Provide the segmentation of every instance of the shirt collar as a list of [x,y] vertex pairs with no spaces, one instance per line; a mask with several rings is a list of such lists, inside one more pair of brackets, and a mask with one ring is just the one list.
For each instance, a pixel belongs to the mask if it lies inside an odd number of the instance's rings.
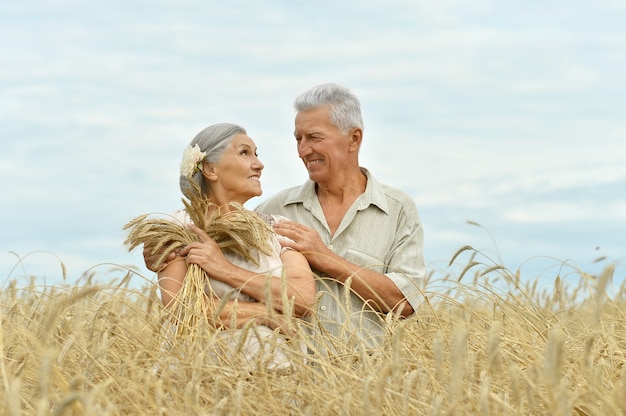
[[[361,171],[367,176],[367,182],[365,192],[358,198],[358,209],[362,210],[373,204],[386,213],[389,213],[388,205],[384,190],[382,186],[371,174],[366,168],[360,167]],[[297,188],[296,192],[291,193],[285,201],[285,205],[296,203],[302,203],[305,207],[309,207],[312,202],[317,198],[315,191],[315,182],[308,179],[303,185]]]
[[389,214],[388,202],[383,187],[371,174],[366,168],[361,167],[361,171],[367,176],[367,183],[365,191],[360,197],[359,209],[365,209],[370,205],[374,205],[384,212]]

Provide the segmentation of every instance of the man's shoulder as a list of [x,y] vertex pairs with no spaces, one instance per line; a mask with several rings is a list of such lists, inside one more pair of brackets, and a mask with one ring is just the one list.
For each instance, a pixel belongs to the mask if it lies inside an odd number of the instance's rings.
[[416,201],[409,193],[392,186],[380,183],[380,189],[384,195],[388,212],[393,217],[402,218],[402,221],[407,221],[412,224],[419,224],[421,221]]
[[386,184],[380,183],[381,187],[386,196],[401,201],[406,201],[408,200],[413,201],[413,199],[407,192],[395,187]]
[[278,192],[271,196],[267,199],[259,204],[255,210],[260,212],[271,213],[275,213],[277,209],[281,208],[287,204],[291,203],[298,198],[301,192],[303,185],[299,185],[293,187],[284,189]]
[[295,198],[297,198],[301,195],[304,185],[299,185],[288,188],[282,190],[269,197],[266,202],[287,202]]
[[387,201],[391,203],[396,203],[402,206],[416,206],[415,201],[407,192],[395,187],[382,182],[376,181],[376,185],[378,188],[384,195]]
[[414,204],[412,197],[408,193],[388,184],[378,181],[377,179],[367,168],[361,167],[362,172],[366,174],[368,181],[372,185],[369,192],[384,198],[389,202],[394,202]]

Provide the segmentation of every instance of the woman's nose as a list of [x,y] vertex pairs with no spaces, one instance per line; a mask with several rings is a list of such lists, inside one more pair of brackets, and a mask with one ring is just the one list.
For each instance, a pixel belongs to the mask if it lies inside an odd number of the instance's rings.
[[264,164],[259,160],[261,159],[255,158],[255,160],[253,163],[253,167],[254,169],[263,170],[264,168]]

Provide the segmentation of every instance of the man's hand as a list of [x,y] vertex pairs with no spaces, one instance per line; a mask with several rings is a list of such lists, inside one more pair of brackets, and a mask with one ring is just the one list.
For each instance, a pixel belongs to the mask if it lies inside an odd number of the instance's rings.
[[280,242],[283,247],[289,247],[298,251],[304,255],[311,266],[319,270],[324,270],[324,264],[327,264],[329,258],[333,256],[332,251],[325,245],[318,232],[311,228],[292,221],[283,220],[272,225],[277,234],[281,235],[288,238],[293,241],[281,239]]
[[[160,270],[157,266],[158,260],[162,256],[163,252],[155,252],[153,255],[152,252],[153,248],[149,246],[144,245],[143,251],[143,255],[145,264],[148,269],[154,272],[158,272]],[[170,252],[165,259],[163,264],[161,265],[161,269],[167,264],[175,259],[180,249],[175,250]]]

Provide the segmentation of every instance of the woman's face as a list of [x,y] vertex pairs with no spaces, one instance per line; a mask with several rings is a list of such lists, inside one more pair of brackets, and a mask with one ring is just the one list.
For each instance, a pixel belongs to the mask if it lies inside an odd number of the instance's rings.
[[216,164],[206,167],[211,173],[207,178],[210,183],[212,198],[216,204],[223,205],[233,202],[244,203],[251,198],[262,194],[260,178],[264,166],[258,158],[256,145],[252,139],[245,134],[239,134],[234,137],[220,159]]

